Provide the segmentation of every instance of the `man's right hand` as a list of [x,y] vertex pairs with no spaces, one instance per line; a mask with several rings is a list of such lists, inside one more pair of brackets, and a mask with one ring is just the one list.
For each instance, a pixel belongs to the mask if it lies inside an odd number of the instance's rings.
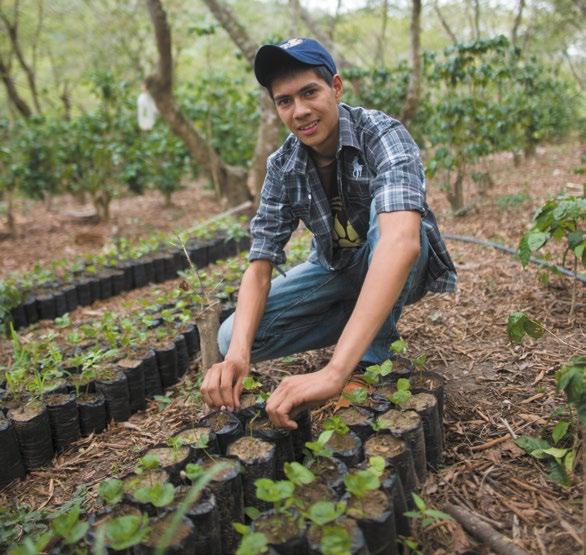
[[219,408],[223,406],[233,410],[238,410],[240,407],[240,396],[242,391],[244,378],[250,373],[250,364],[246,361],[237,361],[233,359],[227,359],[222,362],[217,363],[208,369],[201,387],[201,392],[205,403],[211,408]]

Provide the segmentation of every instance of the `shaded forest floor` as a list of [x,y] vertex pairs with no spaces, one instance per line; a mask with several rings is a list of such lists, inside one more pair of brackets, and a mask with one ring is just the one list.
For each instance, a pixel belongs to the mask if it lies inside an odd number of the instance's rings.
[[[448,246],[459,272],[459,293],[455,296],[430,295],[414,306],[407,307],[399,327],[409,346],[410,355],[426,354],[427,368],[443,374],[447,380],[445,415],[446,448],[444,465],[436,473],[430,473],[420,492],[429,505],[441,510],[447,503],[457,503],[482,516],[494,529],[513,539],[529,553],[575,554],[582,551],[582,474],[580,454],[571,487],[562,487],[547,477],[547,469],[516,446],[512,436],[541,435],[555,409],[562,406],[565,398],[555,393],[555,371],[586,344],[586,297],[583,285],[578,287],[575,314],[569,317],[573,280],[552,275],[547,286],[540,283],[536,266],[523,270],[516,258],[496,250],[449,240]],[[79,441],[74,448],[56,458],[54,467],[33,472],[25,482],[13,485],[0,494],[1,508],[27,504],[31,509],[51,509],[78,495],[84,495],[90,508],[95,504],[95,484],[109,475],[120,475],[131,469],[147,447],[160,442],[200,416],[202,408],[197,388],[199,376],[194,373],[168,393],[168,403],[151,402],[147,411],[133,415],[129,422],[111,426],[105,433]],[[536,209],[544,200],[561,192],[579,193],[582,177],[573,173],[580,164],[581,146],[573,143],[539,149],[536,157],[515,168],[507,155],[486,160],[496,185],[477,198],[476,207],[459,219],[450,218],[445,196],[430,183],[429,202],[437,215],[443,232],[499,241],[514,248]],[[456,522],[446,522],[424,530],[416,529],[414,534],[425,553],[444,554],[488,554],[489,547],[477,544]],[[329,357],[327,349],[258,365],[260,371],[277,380],[288,374],[316,369]],[[528,340],[521,346],[512,346],[507,339],[506,324],[508,314],[520,310],[543,323],[550,332],[538,341]],[[71,318],[98,317],[107,309],[132,310],[136,302],[155,291],[152,287],[75,311]],[[171,282],[157,287],[158,291],[175,286]]]

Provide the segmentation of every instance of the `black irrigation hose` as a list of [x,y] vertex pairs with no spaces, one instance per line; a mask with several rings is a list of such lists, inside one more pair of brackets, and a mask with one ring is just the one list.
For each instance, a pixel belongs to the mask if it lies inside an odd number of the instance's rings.
[[[472,237],[447,234],[441,234],[445,239],[470,243],[493,248],[506,252],[513,255],[517,255],[518,251],[515,249],[490,241],[480,240]],[[575,273],[562,267],[550,263],[542,259],[534,257],[530,257],[529,261],[542,267],[552,268],[562,274],[576,279],[583,283],[586,283],[586,275]]]

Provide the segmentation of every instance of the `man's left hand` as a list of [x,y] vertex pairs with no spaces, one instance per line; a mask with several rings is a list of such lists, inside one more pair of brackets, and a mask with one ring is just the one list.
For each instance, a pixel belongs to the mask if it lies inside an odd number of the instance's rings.
[[313,408],[341,393],[347,377],[341,372],[327,366],[319,371],[307,374],[291,376],[283,379],[267,401],[266,410],[270,419],[275,426],[284,428],[297,429],[297,424],[292,418],[304,410]]

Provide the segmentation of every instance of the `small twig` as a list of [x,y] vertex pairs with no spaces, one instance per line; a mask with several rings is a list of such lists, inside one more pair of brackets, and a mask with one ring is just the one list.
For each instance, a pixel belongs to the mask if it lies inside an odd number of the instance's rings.
[[471,452],[472,451],[480,451],[488,449],[494,446],[506,441],[510,439],[510,435],[506,435],[492,440],[487,442],[483,444],[470,447]]
[[516,439],[517,437],[516,433],[513,430],[509,424],[504,418],[500,417],[501,422],[503,423],[511,435],[513,439]]
[[469,533],[487,543],[494,551],[500,555],[527,555],[527,552],[517,546],[507,537],[497,531],[488,524],[480,519],[477,515],[466,508],[451,504],[444,506],[444,510],[460,523]]

